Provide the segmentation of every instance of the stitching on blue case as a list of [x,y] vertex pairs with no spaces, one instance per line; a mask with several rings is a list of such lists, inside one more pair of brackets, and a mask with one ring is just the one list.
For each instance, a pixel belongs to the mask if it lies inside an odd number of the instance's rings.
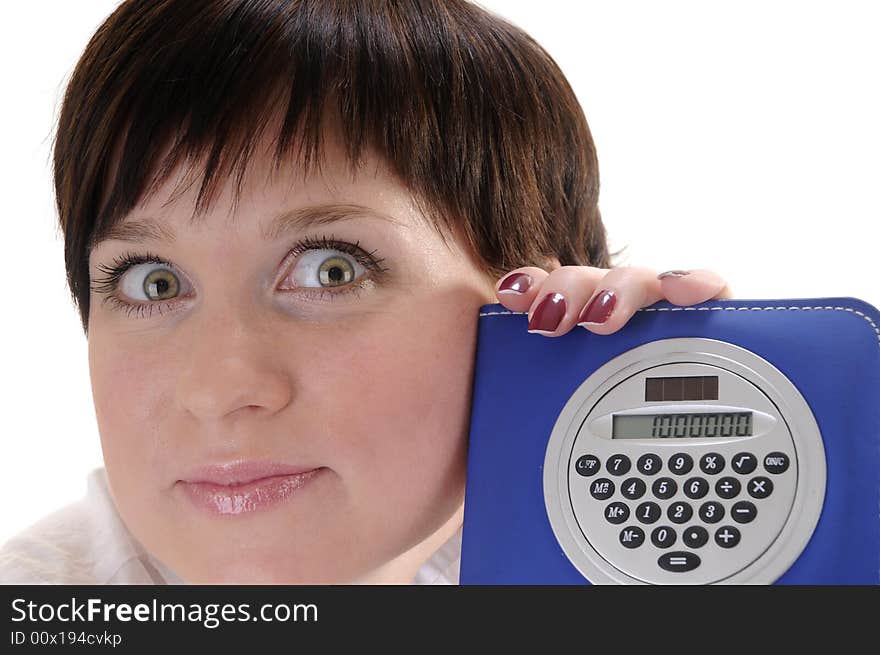
[[[707,311],[733,311],[804,310],[827,310],[846,311],[860,316],[868,322],[877,336],[878,346],[880,346],[880,330],[871,318],[865,314],[852,308],[846,307],[841,307],[822,306],[818,307],[687,307],[665,308],[641,308],[636,311],[643,312]],[[499,315],[528,315],[528,311],[524,312],[505,311],[503,312],[480,312],[479,317]]]

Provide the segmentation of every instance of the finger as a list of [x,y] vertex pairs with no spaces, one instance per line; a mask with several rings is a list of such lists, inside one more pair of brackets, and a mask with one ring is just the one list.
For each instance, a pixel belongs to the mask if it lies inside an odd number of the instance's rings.
[[607,335],[615,332],[625,325],[638,309],[654,304],[663,298],[662,287],[655,270],[641,267],[618,267],[610,270],[597,284],[597,289],[588,300],[577,321],[577,325],[597,334]]
[[668,271],[659,275],[666,276],[660,279],[661,288],[663,297],[673,304],[681,306],[689,306],[713,299],[733,299],[733,294],[727,282],[720,275],[710,270],[697,269],[688,271]]
[[554,270],[546,277],[535,295],[528,312],[529,320],[528,331],[552,337],[564,335],[575,326],[581,311],[599,283],[605,276],[607,269],[584,266],[563,266]]
[[545,279],[549,276],[548,272],[540,268],[531,266],[514,269],[496,282],[495,287],[495,293],[499,303],[513,311],[522,312],[528,310]]

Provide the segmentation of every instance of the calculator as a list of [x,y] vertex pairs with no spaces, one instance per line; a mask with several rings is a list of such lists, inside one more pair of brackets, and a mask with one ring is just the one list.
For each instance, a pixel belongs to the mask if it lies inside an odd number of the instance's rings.
[[855,298],[719,300],[684,308],[662,302],[640,310],[613,335],[596,335],[580,328],[553,339],[527,333],[527,316],[496,304],[481,306],[471,416],[460,580],[462,584],[878,584],[880,579],[880,317],[874,306]]

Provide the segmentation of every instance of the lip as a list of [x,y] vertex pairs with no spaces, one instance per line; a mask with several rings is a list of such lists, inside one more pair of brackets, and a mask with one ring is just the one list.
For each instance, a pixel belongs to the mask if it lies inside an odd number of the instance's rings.
[[185,494],[195,507],[213,516],[239,515],[267,509],[298,496],[311,481],[325,471],[325,467],[311,468],[270,462],[240,461],[228,464],[206,466],[196,470],[179,482]]
[[206,465],[192,469],[181,481],[185,483],[207,483],[225,486],[234,486],[270,477],[286,475],[295,475],[314,470],[319,467],[303,465],[295,465],[263,460],[238,460],[230,462]]

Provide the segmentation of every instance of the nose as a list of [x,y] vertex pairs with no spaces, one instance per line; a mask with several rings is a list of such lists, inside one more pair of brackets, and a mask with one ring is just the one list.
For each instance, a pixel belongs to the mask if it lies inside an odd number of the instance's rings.
[[261,318],[258,313],[239,313],[228,307],[222,310],[217,308],[208,315],[208,309],[203,307],[205,315],[199,317],[191,316],[184,334],[174,335],[185,342],[178,351],[184,359],[180,367],[176,385],[176,398],[185,411],[202,420],[219,420],[244,408],[257,408],[266,413],[277,413],[290,403],[293,393],[289,370],[285,367],[283,354],[279,352],[281,340],[277,338],[277,325],[272,329],[266,317]]

